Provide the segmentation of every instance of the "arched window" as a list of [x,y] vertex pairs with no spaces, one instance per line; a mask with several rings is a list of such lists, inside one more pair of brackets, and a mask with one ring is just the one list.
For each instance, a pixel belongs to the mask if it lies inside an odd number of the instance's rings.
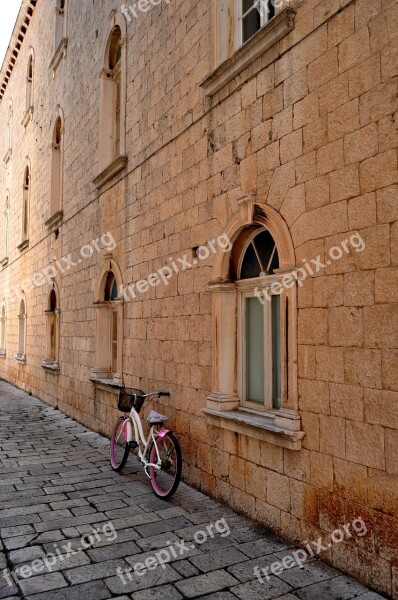
[[213,298],[213,373],[212,392],[208,399],[206,413],[220,418],[228,412],[228,427],[240,432],[246,423],[251,427],[260,426],[262,439],[293,449],[300,449],[303,436],[298,408],[297,383],[297,272],[294,249],[289,230],[285,222],[276,210],[265,204],[255,204],[255,195],[249,194],[238,199],[239,210],[226,228],[226,233],[220,237],[220,247],[225,249],[217,254],[214,270],[214,278],[209,287]]
[[111,259],[102,274],[98,291],[98,299],[94,305],[97,310],[97,324],[96,365],[93,376],[98,379],[112,379],[119,384],[122,380],[122,339],[123,317],[123,302],[119,295],[119,291],[121,284],[120,272],[115,262]]
[[[111,26],[105,47],[102,72],[101,73],[101,100],[99,160],[101,173],[93,182],[99,187],[126,166],[125,129],[126,107],[126,27],[124,19],[119,13],[111,13]],[[105,181],[103,173],[106,169],[106,176]]]
[[20,302],[19,308],[18,319],[18,350],[16,358],[18,361],[25,362],[26,360],[26,333],[27,323],[26,302],[23,297]]
[[6,153],[3,161],[7,164],[11,158],[12,154],[12,146],[13,138],[12,140],[13,120],[13,105],[10,99],[8,110],[7,123],[7,148]]
[[45,312],[46,320],[46,343],[45,358],[42,363],[43,367],[53,370],[59,370],[59,342],[60,312],[58,304],[58,295],[54,286],[49,293],[47,308]]
[[22,215],[22,242],[19,248],[26,247],[27,243],[29,239],[29,207],[31,178],[29,164],[27,164],[24,171],[23,192]]
[[283,288],[277,285],[281,277],[276,274],[280,263],[275,241],[268,230],[256,230],[248,237],[239,261],[237,286],[238,290],[238,322],[240,338],[238,342],[238,357],[239,371],[238,382],[239,396],[242,404],[258,408],[275,409],[281,408],[282,398],[282,382],[284,378],[282,372],[282,341],[284,305],[286,298],[281,295]]
[[65,12],[66,8],[65,4],[66,4],[65,0],[56,0],[55,15],[55,21],[54,44],[54,52],[56,52],[66,36],[65,33]]
[[50,211],[50,218],[58,214],[62,209],[63,179],[63,126],[61,117],[57,116],[53,131],[52,152],[51,190]]
[[26,126],[30,120],[32,116],[33,112],[33,107],[34,73],[34,54],[32,48],[29,55],[27,67],[26,82],[26,109],[24,117],[22,121],[22,125]]
[[3,244],[3,255],[1,263],[4,267],[7,264],[9,255],[9,231],[10,209],[10,205],[9,192],[6,193],[3,216],[4,214]]
[[3,302],[0,308],[0,356],[3,356],[2,357],[6,356],[6,306],[5,302]]

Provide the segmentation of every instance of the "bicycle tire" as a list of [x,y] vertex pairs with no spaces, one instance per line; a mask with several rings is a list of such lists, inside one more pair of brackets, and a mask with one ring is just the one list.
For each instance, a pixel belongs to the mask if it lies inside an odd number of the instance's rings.
[[[155,495],[162,499],[166,500],[172,497],[178,488],[181,479],[182,471],[182,454],[179,442],[176,437],[172,432],[168,432],[161,440],[170,440],[175,450],[176,458],[175,472],[174,481],[170,487],[163,491],[158,483],[157,476],[158,471],[153,467],[149,467],[149,472],[151,479],[151,484]],[[153,441],[149,451],[149,463],[157,463],[157,454]]]
[[121,426],[128,419],[125,417],[119,417],[115,424],[111,440],[110,451],[110,459],[111,465],[113,470],[117,472],[121,472],[125,465],[127,461],[129,454],[130,448],[128,443],[123,436],[125,444],[124,445],[124,453],[121,453],[123,446],[120,445],[119,456],[122,454],[121,459],[117,458],[115,452],[117,436]]

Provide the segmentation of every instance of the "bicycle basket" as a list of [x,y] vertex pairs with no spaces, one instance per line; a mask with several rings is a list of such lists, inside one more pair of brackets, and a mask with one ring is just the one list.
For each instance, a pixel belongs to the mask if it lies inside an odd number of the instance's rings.
[[136,389],[125,388],[119,392],[119,396],[118,403],[118,407],[119,411],[124,412],[130,412],[133,407],[139,412],[142,406],[143,402],[143,397],[144,393],[142,390]]

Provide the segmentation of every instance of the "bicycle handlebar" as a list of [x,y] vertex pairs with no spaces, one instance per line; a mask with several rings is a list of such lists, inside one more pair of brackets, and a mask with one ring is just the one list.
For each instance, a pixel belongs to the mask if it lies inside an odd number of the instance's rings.
[[155,392],[154,392],[147,394],[141,397],[147,398],[155,396],[161,397],[162,396],[170,397],[170,393],[169,392],[157,391]]

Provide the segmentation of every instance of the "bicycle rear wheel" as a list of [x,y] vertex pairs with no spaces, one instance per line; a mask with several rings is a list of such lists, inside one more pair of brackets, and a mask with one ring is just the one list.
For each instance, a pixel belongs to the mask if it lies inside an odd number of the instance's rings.
[[[171,498],[177,489],[181,478],[182,468],[182,455],[179,443],[176,437],[170,432],[163,437],[157,437],[156,442],[161,460],[161,467],[159,470],[153,467],[149,467],[149,472],[153,489],[156,495],[161,498],[166,499]],[[153,442],[149,454],[149,462],[153,464],[157,464],[158,458],[155,445]]]
[[126,438],[127,429],[123,427],[127,417],[120,417],[116,422],[111,440],[110,451],[110,460],[112,468],[115,471],[120,472],[126,464],[128,457],[130,448]]

